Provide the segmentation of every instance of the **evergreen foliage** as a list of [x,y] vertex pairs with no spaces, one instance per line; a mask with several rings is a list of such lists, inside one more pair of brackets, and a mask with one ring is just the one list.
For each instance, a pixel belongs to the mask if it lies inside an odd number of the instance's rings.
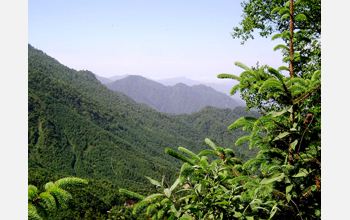
[[45,192],[39,193],[38,189],[35,186],[31,185],[28,186],[28,219],[40,219],[45,218],[45,219],[49,217],[50,213],[55,212],[60,209],[68,207],[68,203],[72,198],[71,194],[62,188],[68,188],[74,186],[83,186],[89,183],[85,180],[74,177],[67,177],[58,180],[55,182],[49,182],[45,184]]
[[[152,207],[153,218],[160,212],[169,219],[245,219],[249,220],[260,219],[321,219],[321,110],[320,99],[321,77],[320,64],[308,63],[301,57],[313,50],[304,50],[316,37],[320,37],[320,23],[313,23],[315,30],[306,31],[301,26],[313,19],[309,12],[316,10],[316,17],[320,12],[320,1],[274,1],[270,4],[252,0],[242,5],[251,5],[255,2],[259,2],[263,5],[253,5],[258,8],[269,9],[274,14],[279,12],[278,16],[273,18],[281,21],[276,28],[286,40],[286,45],[276,46],[282,49],[289,67],[281,67],[277,70],[267,66],[249,68],[240,62],[235,63],[245,71],[239,76],[223,74],[218,78],[231,78],[239,81],[239,85],[234,88],[233,92],[240,90],[243,99],[247,101],[247,108],[257,108],[262,110],[263,116],[259,118],[249,117],[242,117],[229,126],[230,130],[241,129],[251,133],[237,140],[236,145],[250,141],[250,148],[257,148],[261,150],[254,159],[244,162],[234,157],[232,150],[219,147],[209,139],[204,140],[213,149],[203,151],[190,159],[173,150],[165,150],[168,154],[184,162],[179,176],[174,184],[180,183],[185,189],[180,189],[172,195],[174,187],[161,185],[159,192],[171,202],[166,205],[158,205],[157,201],[150,201],[148,207]],[[204,155],[215,152],[220,160],[210,159]],[[246,16],[243,24],[248,26],[247,19],[254,19],[255,13]],[[281,70],[289,71],[289,76],[282,75]],[[271,6],[277,5],[282,5],[272,10]],[[318,56],[320,50],[315,52],[314,56]],[[289,28],[289,32],[284,32],[285,28]],[[270,26],[266,31],[273,31]],[[180,151],[186,153],[182,146]]]

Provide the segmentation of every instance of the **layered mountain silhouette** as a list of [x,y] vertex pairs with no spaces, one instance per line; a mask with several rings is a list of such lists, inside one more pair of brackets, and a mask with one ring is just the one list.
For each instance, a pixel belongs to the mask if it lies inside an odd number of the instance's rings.
[[136,102],[143,103],[158,111],[173,114],[187,114],[198,111],[208,105],[219,108],[227,108],[234,109],[235,107],[242,106],[242,103],[231,98],[225,94],[217,91],[210,87],[203,85],[197,85],[189,86],[183,83],[179,83],[173,86],[166,86],[160,83],[153,81],[141,76],[131,75],[122,79],[109,83],[105,84],[109,89],[119,91],[134,99]]
[[[176,170],[182,165],[179,161],[164,153],[164,148],[170,148],[175,150],[181,145],[196,153],[208,147],[204,142],[204,138],[209,138],[219,146],[232,148],[238,157],[245,159],[252,158],[252,153],[247,146],[236,148],[233,143],[239,138],[246,134],[242,131],[229,131],[226,127],[242,116],[258,116],[257,112],[246,112],[245,108],[240,107],[233,109],[220,109],[213,107],[206,107],[195,113],[178,115],[171,115],[160,112],[136,102],[128,96],[118,91],[112,91],[98,81],[94,73],[87,71],[77,71],[61,64],[56,60],[28,44],[28,168],[47,172],[93,179],[107,179],[122,186],[129,184],[115,176],[111,169],[111,161],[112,157],[116,168],[121,177],[146,182],[145,175],[156,178],[158,174],[148,161],[155,163],[159,169],[168,174],[170,180],[178,176]],[[177,97],[189,94],[194,89],[183,84],[174,87],[173,95]],[[150,86],[152,94],[166,94],[166,88]],[[199,87],[197,94],[204,93],[209,88]],[[141,83],[145,79],[137,77]]]

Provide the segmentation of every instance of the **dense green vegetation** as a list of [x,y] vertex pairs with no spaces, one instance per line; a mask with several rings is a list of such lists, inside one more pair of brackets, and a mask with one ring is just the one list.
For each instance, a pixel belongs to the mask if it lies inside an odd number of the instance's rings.
[[[100,217],[107,218],[107,211],[114,209],[110,212],[122,216],[119,212],[122,208],[131,215],[131,211],[122,206],[127,197],[121,196],[117,189],[121,186],[129,188],[135,185],[116,177],[111,170],[111,157],[113,157],[114,166],[121,171],[121,177],[142,182],[148,181],[143,176],[157,177],[157,172],[148,161],[151,161],[166,173],[169,180],[175,180],[181,163],[175,159],[162,153],[166,147],[174,149],[178,146],[186,146],[195,152],[199,152],[204,145],[204,137],[209,137],[218,142],[232,147],[235,140],[248,133],[244,132],[237,132],[233,133],[227,130],[229,123],[225,119],[235,120],[244,115],[259,116],[257,112],[247,112],[244,108],[228,109],[220,109],[208,106],[200,111],[189,115],[170,115],[156,111],[144,105],[139,104],[127,96],[117,91],[112,91],[100,83],[90,71],[77,71],[64,66],[43,52],[28,45],[28,155],[29,177],[28,184],[33,185],[42,191],[45,184],[68,176],[84,178],[89,182],[88,188],[70,188],[73,199],[70,203],[70,208],[59,212],[57,219],[74,218],[87,219]],[[240,152],[239,156],[245,160],[253,157],[255,153],[246,146]],[[110,196],[104,197],[103,189]],[[118,209],[118,213],[113,212]]]
[[105,84],[108,88],[122,92],[132,98],[137,102],[146,104],[154,109],[165,113],[178,114],[197,112],[205,106],[210,105],[219,108],[229,108],[233,109],[240,104],[225,94],[219,92],[207,86],[201,85],[188,86],[182,83],[179,83],[173,86],[165,86],[160,83],[147,79],[141,76],[136,76],[132,75],[122,79],[114,81],[115,82]]
[[[231,94],[240,91],[244,100],[249,101],[246,108],[258,108],[264,110],[262,118],[258,118],[247,116],[239,119],[229,126],[230,130],[242,129],[251,133],[237,140],[235,144],[239,146],[246,142],[250,143],[250,148],[257,148],[261,150],[256,157],[245,162],[238,159],[232,149],[222,147],[209,139],[205,141],[211,148],[197,154],[183,147],[177,148],[181,153],[168,148],[164,152],[183,162],[179,177],[172,184],[168,184],[165,176],[160,173],[162,180],[149,179],[156,189],[157,193],[147,196],[121,189],[121,192],[140,201],[134,208],[134,213],[145,212],[155,219],[179,219],[183,220],[202,219],[244,219],[248,220],[261,219],[321,219],[321,108],[320,97],[321,79],[320,60],[313,59],[321,54],[321,49],[316,47],[309,50],[309,43],[320,37],[320,31],[314,19],[310,17],[310,11],[320,10],[320,1],[277,1],[267,2],[252,0],[242,4],[253,6],[254,10],[250,7],[245,8],[244,22],[254,18],[259,10],[271,7],[271,14],[281,21],[277,29],[280,33],[275,34],[271,39],[282,38],[287,44],[276,45],[275,49],[282,49],[284,54],[283,62],[289,63],[289,67],[283,66],[276,69],[266,66],[250,68],[239,62],[234,63],[245,71],[238,76],[229,74],[220,74],[218,78],[230,78],[240,82],[231,90]],[[208,155],[216,155],[217,159],[211,159]],[[288,71],[288,76],[283,75],[283,71]],[[263,24],[268,24],[271,20],[265,20]],[[307,56],[313,49],[315,54]],[[321,15],[319,11],[311,16]],[[307,26],[311,22],[314,26]],[[180,185],[186,189],[179,189]]]

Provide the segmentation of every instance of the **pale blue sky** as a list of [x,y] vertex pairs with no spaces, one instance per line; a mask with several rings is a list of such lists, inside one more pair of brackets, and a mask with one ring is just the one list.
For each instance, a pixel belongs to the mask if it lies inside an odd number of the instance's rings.
[[128,0],[74,1],[55,1],[29,0],[28,5],[28,42],[33,46],[43,51],[65,65],[76,70],[87,69],[98,75],[106,77],[128,74],[140,75],[156,79],[183,76],[191,79],[215,82],[217,74],[224,73],[239,74],[243,71],[234,65],[234,61],[239,61],[249,66],[255,65],[257,61],[276,67],[283,65],[281,61],[282,57],[279,51],[274,52],[273,48],[278,42],[259,37],[248,41],[244,46],[240,44],[241,39],[233,39],[230,34],[234,26],[238,26],[243,11],[239,1],[231,0],[177,0],[167,1],[163,0],[135,1]]

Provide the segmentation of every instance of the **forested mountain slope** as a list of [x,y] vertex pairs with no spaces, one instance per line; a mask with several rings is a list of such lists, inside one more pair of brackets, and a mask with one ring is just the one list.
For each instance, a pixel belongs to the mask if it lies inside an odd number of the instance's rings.
[[[227,130],[228,123],[233,121],[242,116],[247,114],[243,109],[225,110],[211,108],[189,115],[179,115],[173,116],[159,112],[135,102],[120,92],[112,91],[100,83],[90,71],[77,71],[64,66],[54,59],[29,45],[28,50],[28,158],[29,168],[43,168],[51,172],[60,172],[79,177],[95,179],[106,179],[122,185],[129,185],[114,176],[110,166],[111,156],[113,156],[116,169],[121,171],[122,177],[144,182],[144,176],[157,176],[156,172],[148,160],[152,161],[162,170],[170,176],[176,175],[172,168],[180,166],[179,162],[164,153],[166,147],[174,149],[180,146],[185,146],[197,153],[205,147],[204,140],[208,136],[219,145],[233,146],[234,141],[244,133],[240,132],[234,133]],[[222,111],[227,111],[231,113],[226,115]],[[210,117],[217,115],[216,120]],[[248,114],[258,114],[252,112]]]
[[132,75],[125,78],[109,83],[105,84],[108,88],[122,92],[132,98],[137,102],[144,103],[148,105],[156,110],[167,113],[177,114],[190,113],[198,111],[204,107],[210,105],[219,108],[230,108],[232,109],[243,104],[234,100],[227,95],[216,91],[210,87],[203,85],[194,85],[190,87],[183,83],[179,83],[173,86],[165,86],[162,84],[145,78],[141,76]]

